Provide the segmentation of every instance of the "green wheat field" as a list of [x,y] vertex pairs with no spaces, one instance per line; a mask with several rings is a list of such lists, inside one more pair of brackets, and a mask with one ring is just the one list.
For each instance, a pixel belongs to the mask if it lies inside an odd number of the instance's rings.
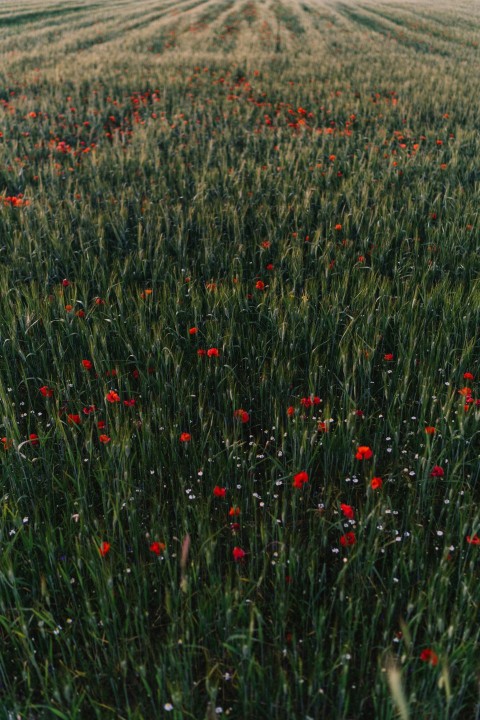
[[478,720],[480,716],[480,388],[480,5],[472,0],[248,0],[26,0],[5,0],[0,12],[0,720]]

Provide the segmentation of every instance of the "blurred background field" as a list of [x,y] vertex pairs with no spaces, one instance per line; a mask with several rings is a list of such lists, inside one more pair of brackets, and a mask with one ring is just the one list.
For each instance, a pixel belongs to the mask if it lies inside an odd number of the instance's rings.
[[478,3],[205,0],[177,2],[29,2],[0,5],[0,719],[159,718],[301,720],[473,720],[479,715],[480,401],[479,165],[480,11]]

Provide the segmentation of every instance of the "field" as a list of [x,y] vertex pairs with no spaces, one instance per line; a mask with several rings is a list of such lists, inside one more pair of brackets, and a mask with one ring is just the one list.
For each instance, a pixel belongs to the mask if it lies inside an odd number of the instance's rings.
[[359,0],[168,0],[6,1],[0,7],[0,720],[186,720],[479,720],[480,494],[480,115],[480,6],[474,2]]

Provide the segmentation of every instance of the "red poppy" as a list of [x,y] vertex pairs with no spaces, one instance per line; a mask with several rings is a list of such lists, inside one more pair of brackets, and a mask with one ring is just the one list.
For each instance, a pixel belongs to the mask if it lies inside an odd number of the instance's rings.
[[467,543],[475,545],[480,545],[480,537],[476,534],[472,536],[466,536],[466,539]]
[[243,422],[241,423],[246,423],[248,422],[250,418],[249,413],[242,409],[235,410],[234,415],[234,416],[238,418]]
[[436,666],[438,663],[438,656],[432,649],[428,648],[422,651],[420,655],[420,660],[428,663],[433,666]]
[[474,378],[473,374],[470,372],[465,372],[463,376],[463,378],[469,380],[473,380]]
[[193,335],[197,334],[198,330],[198,328],[196,327],[191,327],[189,330],[189,334],[192,335]]
[[207,354],[205,350],[203,349],[198,349],[197,352],[197,354],[199,357],[204,356]]
[[354,518],[354,511],[353,507],[347,504],[341,503],[340,507],[342,511],[345,516],[346,517],[351,520]]
[[301,398],[300,403],[302,405],[307,409],[311,407],[313,405],[317,405],[321,403],[322,401],[320,397],[316,396],[309,396],[311,397],[307,397]]
[[39,438],[37,434],[33,433],[32,432],[29,436],[30,443],[33,445],[39,445]]
[[437,465],[435,465],[432,470],[430,474],[431,477],[443,477],[444,475],[444,471],[442,467]]
[[356,537],[354,533],[352,532],[348,532],[340,537],[340,542],[343,547],[352,546],[356,544]]
[[87,407],[84,407],[82,410],[83,414],[87,415],[87,416],[95,412],[96,411],[96,407],[95,405],[91,405]]
[[215,497],[225,497],[226,493],[226,488],[218,487],[220,486],[215,486],[213,490],[213,493]]
[[287,409],[287,414],[290,418],[291,417],[295,414],[295,408],[293,406],[289,406]]
[[355,455],[355,459],[362,460],[369,459],[373,456],[373,452],[370,447],[366,446],[359,446]]
[[189,442],[191,439],[191,434],[187,432],[182,432],[179,438],[180,442]]
[[309,479],[308,473],[304,471],[302,471],[294,475],[293,487],[298,488],[296,489],[301,489],[305,483],[307,483]]
[[219,357],[219,350],[216,348],[211,348],[207,350],[207,356],[210,357]]
[[336,224],[335,226],[335,230],[337,231],[341,231],[342,229],[342,225],[340,224]]
[[383,481],[381,477],[375,477],[371,479],[370,485],[373,490],[381,489],[382,485],[383,485]]
[[99,441],[104,444],[105,444],[109,443],[111,439],[108,435],[104,434],[101,434],[99,437]]
[[45,385],[46,386],[42,386],[39,390],[43,397],[45,397],[49,398],[53,396],[53,389],[52,389]]
[[394,359],[394,355],[392,353],[388,353],[384,355],[384,360],[388,361],[392,361]]
[[328,424],[324,421],[320,421],[317,426],[317,430],[320,432],[328,432]]
[[258,280],[255,286],[257,290],[264,290],[265,288],[265,284],[262,280]]
[[271,271],[274,269],[274,265],[271,263],[270,263],[266,265],[266,270]]
[[62,280],[62,286],[64,287],[68,287],[70,284],[70,282],[66,278]]
[[73,424],[77,424],[77,425],[81,423],[81,420],[80,415],[76,414],[68,414],[67,417],[69,423]]
[[432,426],[426,426],[425,429],[426,434],[431,435],[435,434],[436,430],[436,428]]
[[106,422],[102,420],[99,420],[97,423],[97,428],[100,429],[104,429],[106,426]]
[[90,360],[86,359],[85,358],[82,362],[83,367],[88,371],[92,369],[93,365],[93,364]]
[[240,507],[236,506],[232,506],[229,510],[229,516],[238,516],[241,512]]
[[239,561],[243,559],[246,555],[246,553],[242,548],[238,547],[234,547],[232,553],[235,561]]
[[127,399],[123,401],[124,406],[129,407],[133,407],[136,403],[135,397],[130,399]]
[[111,547],[110,543],[106,542],[102,542],[99,548],[100,556],[105,557],[109,551],[110,551]]
[[115,391],[111,390],[106,396],[106,400],[111,403],[119,402],[120,400],[120,396]]
[[163,551],[165,550],[166,546],[165,544],[161,542],[155,541],[156,542],[152,542],[148,549],[155,554],[155,555],[160,556]]

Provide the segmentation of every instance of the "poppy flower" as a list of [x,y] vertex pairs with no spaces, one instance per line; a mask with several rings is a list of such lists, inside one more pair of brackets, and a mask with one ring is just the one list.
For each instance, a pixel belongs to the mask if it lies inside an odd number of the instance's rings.
[[39,390],[43,397],[45,397],[49,398],[53,396],[53,390],[47,386],[45,385],[46,386],[42,386]]
[[97,423],[97,428],[100,429],[104,429],[106,426],[106,422],[102,420],[99,420]]
[[342,503],[340,506],[341,510],[345,516],[346,517],[351,521],[354,517],[354,511],[353,507],[347,504]]
[[461,389],[457,392],[462,396],[470,396],[472,393],[471,389],[469,387],[465,387]]
[[107,542],[102,542],[99,548],[100,556],[105,557],[110,550],[111,548],[111,544]]
[[191,327],[189,330],[189,334],[192,336],[198,333],[198,328],[196,327]]
[[149,545],[149,550],[153,553],[158,556],[160,556],[163,551],[165,550],[166,546],[165,544],[157,541],[154,542]]
[[136,403],[135,397],[130,399],[125,399],[123,402],[124,406],[129,407],[133,407]]
[[207,356],[210,357],[219,357],[219,350],[216,348],[211,348],[207,350]]
[[473,380],[474,378],[473,374],[470,372],[465,372],[463,376],[463,378],[469,380]]
[[96,410],[96,406],[94,405],[89,405],[91,406],[84,407],[82,410],[83,414],[87,415],[87,416],[95,412]]
[[466,539],[467,543],[475,545],[480,545],[480,537],[476,534],[473,536],[466,536]]
[[291,417],[295,414],[295,408],[293,406],[289,406],[287,409],[287,414],[290,418]]
[[81,423],[81,420],[80,415],[76,414],[68,414],[67,417],[68,422],[72,424],[76,424],[77,425]]
[[394,357],[393,353],[388,353],[384,355],[384,360],[387,361],[391,361],[395,358]]
[[197,355],[200,357],[204,356],[208,353],[203,349],[198,349],[197,351]]
[[362,460],[369,459],[373,456],[373,452],[370,447],[366,446],[359,446],[355,455],[355,459]]
[[340,537],[340,543],[343,547],[352,546],[356,544],[356,537],[354,533],[352,532],[348,532]]
[[39,445],[39,438],[37,434],[33,433],[32,432],[29,436],[30,443],[33,445]]
[[90,360],[86,359],[85,358],[82,362],[83,367],[88,371],[92,369],[93,365],[93,364]]
[[106,400],[111,403],[119,402],[120,401],[120,397],[115,391],[111,390],[106,396]]
[[70,284],[70,282],[66,278],[62,280],[62,286],[64,287],[68,287]]
[[213,495],[216,497],[225,497],[226,493],[226,488],[218,487],[220,486],[215,486],[213,490]]
[[101,434],[99,437],[99,441],[104,444],[105,444],[109,443],[111,439],[108,435],[104,434]]
[[264,290],[265,288],[265,284],[262,280],[258,280],[255,286],[257,290]]
[[335,226],[335,230],[337,231],[341,231],[342,229],[342,225],[340,224],[336,224]]
[[262,242],[261,244],[262,248],[267,249],[271,246],[271,242],[267,240]]
[[241,423],[246,423],[248,422],[250,418],[249,413],[242,409],[235,410],[234,415],[234,416],[238,418],[243,422]]
[[187,432],[182,432],[179,438],[180,442],[189,442],[191,439],[191,434]]
[[240,507],[236,506],[232,506],[229,510],[229,516],[238,516],[241,512]]
[[382,485],[383,485],[383,481],[381,477],[373,477],[370,483],[370,487],[374,490],[381,489]]
[[422,651],[420,655],[420,660],[428,663],[433,666],[436,666],[438,663],[438,656],[432,649],[428,648]]
[[309,479],[308,473],[304,471],[302,471],[294,475],[293,487],[298,488],[296,489],[301,489],[305,483],[307,483]]
[[268,271],[272,271],[274,269],[274,265],[271,263],[270,263],[266,265],[266,270]]
[[432,426],[426,426],[425,429],[426,434],[431,435],[435,434],[436,430],[436,428]]
[[442,467],[437,465],[435,465],[432,470],[430,474],[431,477],[443,477],[444,475],[444,471]]
[[238,547],[234,547],[232,552],[234,560],[238,562],[239,561],[243,559],[246,555],[246,553],[242,548]]
[[324,421],[320,421],[317,426],[317,430],[320,432],[328,432],[328,424]]

